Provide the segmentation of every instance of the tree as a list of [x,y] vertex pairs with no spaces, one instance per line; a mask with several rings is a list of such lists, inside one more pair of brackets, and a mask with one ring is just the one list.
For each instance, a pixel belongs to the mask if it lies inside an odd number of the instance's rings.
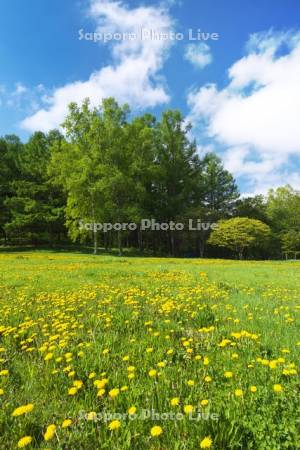
[[204,206],[209,210],[214,211],[222,215],[227,215],[232,212],[235,202],[239,197],[238,189],[235,181],[232,175],[228,171],[224,169],[221,159],[215,153],[207,153],[202,162],[203,167],[201,177],[202,177],[202,181],[204,197]]
[[208,243],[215,246],[228,248],[229,249],[235,251],[239,258],[239,259],[243,259],[246,250],[259,245],[262,245],[264,241],[270,237],[270,227],[259,220],[239,217],[226,220],[222,220],[218,222],[218,228],[212,232],[209,238]]
[[[154,174],[152,192],[154,217],[158,220],[167,222],[174,221],[184,214],[195,199],[197,184],[200,174],[200,163],[195,142],[190,142],[188,135],[190,129],[190,125],[185,125],[184,119],[179,111],[170,111],[163,112],[161,121],[157,125],[155,137],[156,153],[154,162],[156,170]],[[171,255],[175,255],[175,246],[174,231],[169,231]]]
[[282,247],[286,255],[287,258],[289,253],[295,254],[294,255],[295,260],[298,253],[299,255],[300,251],[300,231],[297,231],[292,229],[292,230],[287,231],[282,233],[281,237]]
[[12,184],[13,180],[19,179],[20,175],[17,162],[23,147],[23,145],[18,137],[14,135],[8,135],[0,139],[0,230],[4,237],[5,242],[7,242],[7,232],[6,225],[11,219],[11,210],[7,203],[8,199],[13,196]]
[[267,214],[267,201],[263,195],[258,195],[251,197],[247,197],[236,200],[234,211],[234,215],[240,217],[246,217],[259,220],[268,224],[269,224],[270,220]]
[[65,200],[61,192],[54,187],[49,178],[47,171],[50,158],[50,147],[54,141],[62,139],[59,131],[53,131],[46,135],[41,132],[37,132],[32,135],[27,143],[21,147],[15,162],[18,175],[10,184],[11,194],[6,200],[5,205],[10,209],[10,217],[5,226],[6,230],[35,241],[41,238],[52,241],[55,235],[64,232],[64,206]]
[[[67,139],[60,148],[53,148],[53,154],[51,164],[51,170],[58,183],[62,184],[67,196],[67,224],[70,236],[74,240],[87,234],[86,230],[79,228],[79,221],[96,224],[105,222],[114,223],[122,223],[138,219],[140,212],[139,196],[143,196],[144,188],[141,179],[141,172],[145,166],[141,159],[146,149],[134,142],[134,138],[140,132],[143,139],[148,139],[146,130],[147,126],[151,127],[151,118],[137,120],[130,126],[127,120],[129,109],[127,105],[120,107],[113,98],[104,99],[100,107],[91,110],[88,99],[80,106],[74,103],[70,105],[68,115],[63,125]],[[96,225],[93,229],[94,252],[96,255],[98,247],[98,230]],[[122,253],[122,233],[120,229],[117,234],[120,254]]]

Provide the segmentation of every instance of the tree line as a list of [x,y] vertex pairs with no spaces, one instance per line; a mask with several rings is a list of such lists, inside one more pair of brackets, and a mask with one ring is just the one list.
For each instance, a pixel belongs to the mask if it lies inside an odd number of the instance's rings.
[[[1,242],[5,245],[65,245],[72,242],[93,246],[95,254],[100,247],[109,250],[118,247],[121,254],[124,248],[135,249],[142,253],[158,255],[228,257],[235,256],[251,258],[281,258],[284,254],[296,256],[300,248],[300,195],[289,186],[270,191],[267,196],[241,197],[233,177],[223,166],[221,159],[213,152],[200,157],[195,140],[191,139],[191,127],[178,110],[169,110],[162,113],[160,120],[148,113],[136,116],[131,115],[128,105],[120,106],[113,98],[107,98],[96,108],[91,108],[88,99],[80,105],[70,103],[69,111],[62,126],[62,132],[54,129],[48,133],[36,132],[24,143],[15,135],[0,137],[0,220]],[[204,223],[218,223],[218,229],[189,230],[187,226],[180,230],[155,231],[151,230],[111,230],[105,233],[95,227],[88,229],[79,223],[139,223],[146,218],[151,218],[160,223],[179,222],[185,224],[190,220],[200,219]]]

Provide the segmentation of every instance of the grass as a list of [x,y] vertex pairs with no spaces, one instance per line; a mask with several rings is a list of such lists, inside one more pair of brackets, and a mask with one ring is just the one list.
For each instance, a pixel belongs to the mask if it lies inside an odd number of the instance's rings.
[[48,449],[138,449],[194,449],[198,448],[279,450],[299,448],[299,380],[297,375],[300,349],[299,318],[300,264],[296,262],[241,262],[225,260],[213,260],[93,256],[85,254],[42,251],[0,253],[0,450],[21,447]]

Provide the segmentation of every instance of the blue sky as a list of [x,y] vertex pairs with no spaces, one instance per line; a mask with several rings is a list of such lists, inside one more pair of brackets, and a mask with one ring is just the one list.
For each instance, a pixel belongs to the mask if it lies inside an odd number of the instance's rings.
[[[213,150],[221,155],[227,168],[235,174],[242,192],[249,193],[265,192],[269,188],[288,182],[299,189],[300,185],[299,171],[300,139],[295,116],[300,112],[300,93],[297,81],[300,77],[300,6],[298,0],[211,0],[157,1],[63,0],[2,0],[0,8],[0,135],[14,133],[26,140],[32,131],[39,129],[46,131],[60,124],[65,113],[67,103],[72,100],[79,101],[89,94],[96,105],[106,95],[114,95],[120,102],[127,101],[135,112],[149,111],[158,115],[165,108],[180,108],[192,123],[200,152]],[[79,39],[79,32],[134,32],[147,27],[159,32],[182,32],[185,39],[178,41],[112,41],[106,44]],[[219,40],[188,41],[188,29],[219,34]]]

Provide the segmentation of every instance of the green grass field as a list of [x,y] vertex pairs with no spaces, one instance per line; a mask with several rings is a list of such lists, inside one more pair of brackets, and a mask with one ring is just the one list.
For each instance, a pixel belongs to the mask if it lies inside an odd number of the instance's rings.
[[36,251],[19,253],[0,253],[0,449],[28,448],[81,450],[108,449],[167,450],[209,448],[224,450],[229,449],[299,449],[299,364],[300,342],[299,328],[300,264],[295,262],[244,262],[217,260],[118,257]]

